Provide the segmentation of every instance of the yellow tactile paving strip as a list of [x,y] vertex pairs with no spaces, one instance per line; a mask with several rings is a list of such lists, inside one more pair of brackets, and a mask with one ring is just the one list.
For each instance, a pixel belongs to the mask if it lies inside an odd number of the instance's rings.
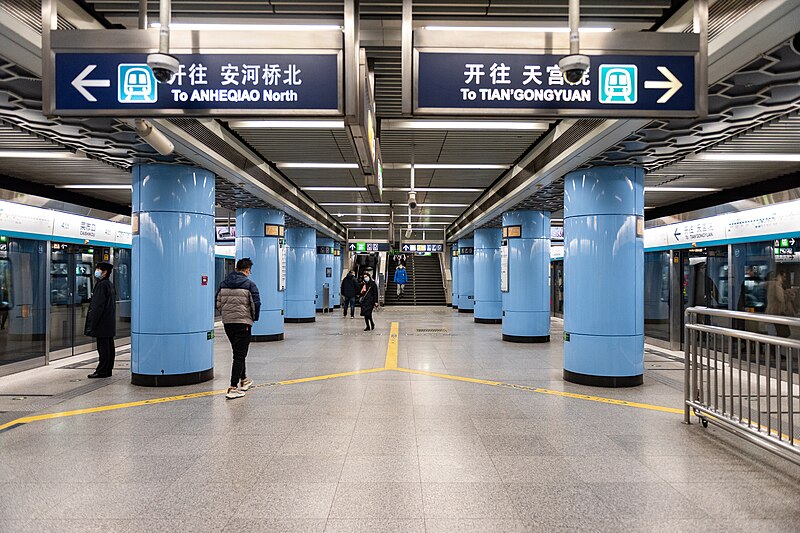
[[[568,398],[675,414],[683,414],[683,409],[575,393],[554,390],[510,383],[403,368],[398,366],[399,330],[399,322],[392,322],[384,367],[359,370],[258,384],[255,388],[282,386],[347,377],[364,374],[392,371],[421,375],[449,380],[472,383]],[[22,417],[0,425],[0,431],[34,422],[115,410],[159,404],[225,394],[227,389],[218,390],[171,396],[125,403],[113,404],[82,409]]]

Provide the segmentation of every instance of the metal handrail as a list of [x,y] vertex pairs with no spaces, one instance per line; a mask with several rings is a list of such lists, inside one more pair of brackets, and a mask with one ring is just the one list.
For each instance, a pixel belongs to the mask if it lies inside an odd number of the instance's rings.
[[685,422],[690,424],[692,411],[702,422],[704,427],[713,423],[785,458],[800,464],[800,441],[795,433],[795,400],[800,398],[795,382],[800,382],[795,376],[800,367],[800,341],[698,322],[712,317],[734,320],[745,320],[762,324],[785,325],[800,328],[800,319],[699,307],[686,309],[685,334],[685,367],[684,378],[685,400]]

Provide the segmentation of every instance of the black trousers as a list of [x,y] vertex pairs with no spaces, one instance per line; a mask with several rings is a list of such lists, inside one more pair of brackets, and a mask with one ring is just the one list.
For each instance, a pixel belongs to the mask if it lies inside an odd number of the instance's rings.
[[355,309],[356,299],[355,297],[348,297],[344,296],[343,299],[343,316],[347,316],[348,305],[350,308],[350,313],[351,317],[354,316]]
[[95,372],[100,375],[111,377],[115,359],[115,346],[113,337],[98,337],[96,339],[97,349],[99,357],[99,362]]
[[237,387],[240,380],[246,379],[246,367],[245,360],[248,353],[249,346],[251,339],[251,325],[240,323],[223,324],[227,336],[231,344],[233,353],[233,363],[231,377],[231,387]]
[[372,318],[372,311],[371,309],[365,313],[362,309],[362,315],[364,318],[366,327],[374,330],[375,324]]

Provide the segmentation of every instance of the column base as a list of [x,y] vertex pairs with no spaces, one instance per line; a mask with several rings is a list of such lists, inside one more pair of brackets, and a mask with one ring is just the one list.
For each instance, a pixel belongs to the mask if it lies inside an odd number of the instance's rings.
[[631,387],[638,386],[643,384],[643,375],[629,376],[596,376],[578,373],[563,369],[563,379],[572,383],[590,386],[612,388]]
[[251,342],[268,342],[284,340],[284,333],[279,334],[265,335],[251,335]]
[[196,384],[212,380],[214,376],[214,369],[212,368],[203,371],[180,374],[159,374],[155,375],[131,373],[131,383],[134,385],[152,387],[170,387]]
[[484,318],[474,317],[474,321],[475,323],[486,324],[501,324],[502,322],[502,318]]
[[550,335],[538,336],[524,336],[504,334],[502,336],[502,340],[507,342],[520,343],[545,343],[550,342]]
[[284,317],[284,323],[311,323],[316,321],[316,317],[293,318]]
[[460,308],[458,310],[459,313],[474,313],[474,309]]
[[449,305],[453,308],[451,309],[458,310],[458,306],[454,304]]

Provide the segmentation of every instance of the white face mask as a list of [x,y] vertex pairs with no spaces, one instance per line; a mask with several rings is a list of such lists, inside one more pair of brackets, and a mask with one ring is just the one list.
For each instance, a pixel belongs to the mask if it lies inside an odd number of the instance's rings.
[[94,271],[94,277],[98,279],[101,279],[102,275],[102,271],[98,269]]
[[365,282],[369,282],[370,281],[370,277],[369,276],[365,276],[364,279]]

